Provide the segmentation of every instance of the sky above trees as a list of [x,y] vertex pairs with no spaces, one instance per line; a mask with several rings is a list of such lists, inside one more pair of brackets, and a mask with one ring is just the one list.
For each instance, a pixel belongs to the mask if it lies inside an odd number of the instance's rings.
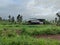
[[54,19],[57,12],[60,11],[60,0],[0,0],[0,16],[4,17],[2,18],[7,18],[7,17],[10,13],[11,16],[15,16],[15,17],[19,14],[23,15],[24,19],[33,18],[43,18],[50,19]]

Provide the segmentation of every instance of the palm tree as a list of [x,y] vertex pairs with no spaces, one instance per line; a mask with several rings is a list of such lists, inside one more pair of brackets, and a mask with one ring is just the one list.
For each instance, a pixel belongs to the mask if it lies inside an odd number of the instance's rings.
[[17,17],[17,22],[20,23],[22,22],[22,17],[19,13]]
[[20,14],[18,14],[17,19],[18,22],[20,22]]
[[22,21],[22,16],[20,16],[20,24]]
[[55,14],[59,17],[59,20],[58,20],[60,23],[60,14],[58,13]]
[[55,18],[55,24],[57,22],[57,18]]
[[0,17],[0,21],[2,21],[2,17]]
[[11,15],[9,15],[8,17],[9,19],[9,23],[11,20]]
[[11,20],[12,20],[13,23],[15,20],[14,15]]
[[57,15],[59,19],[57,23],[57,25],[60,25],[60,13],[59,12],[55,14]]

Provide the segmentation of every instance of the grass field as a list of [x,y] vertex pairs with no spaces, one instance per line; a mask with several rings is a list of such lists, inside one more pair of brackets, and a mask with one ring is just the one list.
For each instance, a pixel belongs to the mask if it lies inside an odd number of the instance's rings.
[[52,39],[38,38],[33,37],[33,36],[40,35],[53,35],[60,34],[60,26],[52,25],[26,25],[12,24],[13,25],[5,24],[0,24],[0,45],[60,45],[60,41],[58,40]]

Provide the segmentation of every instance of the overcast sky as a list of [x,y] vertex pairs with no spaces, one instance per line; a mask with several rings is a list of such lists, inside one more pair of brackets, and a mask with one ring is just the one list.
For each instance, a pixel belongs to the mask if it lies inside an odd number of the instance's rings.
[[9,14],[16,17],[19,13],[20,14],[23,15],[24,19],[33,18],[44,18],[49,19],[53,19],[57,16],[55,15],[59,10],[60,12],[60,0],[0,0],[0,16],[4,17],[2,18],[7,18]]

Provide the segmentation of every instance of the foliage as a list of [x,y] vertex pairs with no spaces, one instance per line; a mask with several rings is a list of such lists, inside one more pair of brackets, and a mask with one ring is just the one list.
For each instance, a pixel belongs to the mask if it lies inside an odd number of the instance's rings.
[[0,45],[60,45],[60,41],[47,39],[42,39],[44,38],[37,39],[29,36],[21,35],[22,36],[11,37],[13,38],[5,37],[0,37]]
[[17,17],[17,22],[22,22],[22,17],[19,13]]
[[0,22],[0,45],[60,45],[60,41],[52,39],[48,39],[38,38],[38,39],[32,36],[41,35],[53,35],[60,34],[60,26],[52,25],[25,25],[13,24],[9,24],[7,21],[7,25],[4,21],[5,25],[3,25],[3,22]]
[[9,23],[11,20],[11,15],[9,15],[8,17],[9,19]]
[[13,16],[11,20],[12,20],[13,23],[15,20],[15,18]]

